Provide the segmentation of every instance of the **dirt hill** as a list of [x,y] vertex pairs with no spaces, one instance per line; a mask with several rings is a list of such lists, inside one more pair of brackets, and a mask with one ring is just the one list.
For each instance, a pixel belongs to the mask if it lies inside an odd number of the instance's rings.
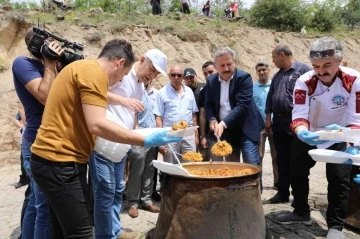
[[[236,58],[238,67],[251,73],[255,80],[254,64],[261,59],[271,62],[271,50],[280,42],[288,44],[292,50],[297,60],[309,63],[307,58],[308,48],[314,38],[298,33],[284,33],[252,28],[241,22],[222,24],[219,20],[193,16],[189,17],[184,17],[180,15],[170,16],[145,16],[139,14],[133,19],[144,19],[140,22],[136,21],[132,23],[122,24],[115,14],[105,15],[101,13],[78,13],[68,12],[66,16],[67,21],[55,21],[56,15],[53,15],[47,26],[53,33],[69,40],[84,44],[85,48],[84,52],[85,58],[96,58],[104,44],[109,40],[115,38],[123,38],[131,42],[138,58],[149,48],[159,48],[168,56],[168,68],[175,63],[179,63],[185,67],[193,67],[202,79],[201,66],[204,62],[212,59],[213,52],[220,46],[229,46],[235,50],[237,54]],[[18,159],[18,153],[20,136],[12,121],[17,111],[18,98],[14,89],[11,68],[12,61],[18,56],[28,54],[23,40],[25,30],[35,22],[33,14],[39,14],[35,12],[20,13],[0,11],[0,63],[7,65],[7,70],[0,72],[0,95],[1,99],[0,110],[0,151],[1,165]],[[359,39],[343,38],[343,43],[345,47],[345,59],[350,67],[360,70]],[[154,84],[158,89],[169,81],[163,77],[159,77]],[[271,65],[272,73],[276,72],[275,66]],[[102,14],[100,17],[93,14]]]

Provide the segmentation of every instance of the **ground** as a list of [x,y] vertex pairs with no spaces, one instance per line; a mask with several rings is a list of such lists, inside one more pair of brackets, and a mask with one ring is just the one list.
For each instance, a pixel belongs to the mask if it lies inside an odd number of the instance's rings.
[[[274,239],[286,238],[287,239],[297,239],[304,238],[308,239],[315,238],[325,238],[327,231],[325,216],[327,185],[325,174],[325,164],[319,163],[311,170],[310,181],[310,195],[309,199],[320,209],[313,208],[312,213],[313,222],[311,226],[299,225],[289,225],[285,226],[275,223],[275,216],[284,211],[291,210],[290,203],[274,205],[263,205],[267,222]],[[18,179],[20,168],[19,164],[8,164],[0,168],[0,238],[5,239],[9,238],[14,239],[18,238],[20,231],[20,214],[25,191],[25,187],[15,190],[14,186]],[[144,234],[142,238],[144,238],[147,231],[155,227],[158,214],[155,214],[141,210],[140,209],[138,218],[134,219],[130,218],[125,210],[121,214],[121,221],[126,230],[140,231]],[[263,176],[264,190],[262,196],[263,201],[268,199],[277,192],[272,189],[273,183],[271,161],[269,153],[266,153],[263,166]],[[360,233],[346,229],[344,231],[346,239],[353,239],[360,238]]]

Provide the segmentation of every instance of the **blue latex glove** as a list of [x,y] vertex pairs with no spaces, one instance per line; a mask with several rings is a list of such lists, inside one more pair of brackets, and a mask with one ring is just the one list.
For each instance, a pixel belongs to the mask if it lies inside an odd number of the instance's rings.
[[[350,154],[353,155],[359,154],[359,148],[354,146],[352,146],[348,147],[345,151],[345,152]],[[351,164],[354,162],[350,159],[349,159],[343,164]]]
[[356,183],[360,184],[360,174],[357,174],[355,178],[353,179]]
[[326,128],[324,129],[329,130],[350,130],[350,128],[343,127],[339,125],[335,124],[332,124],[324,127]]
[[168,130],[164,129],[164,130],[159,131],[145,137],[144,143],[144,147],[156,147],[165,145],[168,143],[173,142],[177,142],[181,140],[183,138],[181,137],[166,137]]
[[[354,146],[352,146],[348,147],[345,151],[347,153],[354,155],[359,154],[359,148]],[[357,174],[353,179],[356,183],[360,184],[360,174]],[[351,159],[349,159],[343,164],[351,164],[353,163]]]
[[318,134],[311,132],[307,130],[303,130],[299,132],[298,131],[297,137],[302,141],[307,144],[312,146],[324,143],[329,141],[317,140],[319,137],[319,135]]

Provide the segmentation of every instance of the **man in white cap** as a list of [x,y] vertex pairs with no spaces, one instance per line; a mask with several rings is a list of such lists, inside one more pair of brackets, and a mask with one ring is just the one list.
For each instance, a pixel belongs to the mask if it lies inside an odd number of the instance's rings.
[[[125,187],[124,174],[126,158],[120,158],[115,162],[93,151],[90,161],[90,170],[94,192],[94,221],[96,238],[109,238],[130,239],[139,237],[139,233],[135,232],[127,232],[122,229],[120,222],[120,211],[122,204],[122,195]],[[144,109],[141,99],[144,91],[144,83],[149,84],[151,80],[155,79],[160,73],[166,76],[166,69],[167,59],[164,53],[157,49],[151,49],[144,54],[133,66],[130,72],[121,81],[110,88],[108,94],[108,110],[117,116],[129,129],[133,129],[137,122],[137,113]]]

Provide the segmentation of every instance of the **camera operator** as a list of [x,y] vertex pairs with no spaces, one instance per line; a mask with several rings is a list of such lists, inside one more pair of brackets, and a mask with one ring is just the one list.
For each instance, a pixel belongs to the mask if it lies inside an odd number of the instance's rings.
[[[14,60],[12,68],[14,84],[16,92],[21,102],[24,107],[27,124],[26,128],[22,136],[21,151],[24,158],[24,167],[26,172],[30,179],[30,189],[31,191],[22,224],[22,238],[28,238],[45,239],[50,238],[50,228],[48,207],[47,202],[47,198],[37,185],[33,178],[30,167],[30,163],[31,153],[30,149],[36,137],[37,131],[39,129],[45,104],[52,84],[57,74],[55,66],[56,62],[45,58],[36,57],[29,49],[30,57],[19,56]],[[46,43],[51,51],[60,56],[63,52],[62,48],[54,41]],[[34,36],[33,28],[29,28],[25,35],[25,42],[28,48]]]
[[182,140],[178,137],[170,138],[166,137],[167,130],[162,130],[145,137],[124,128],[106,118],[107,94],[109,87],[120,81],[131,69],[134,62],[134,56],[131,44],[124,40],[115,39],[108,42],[104,47],[97,60],[82,60],[71,63],[60,72],[55,81],[47,102],[41,124],[35,141],[32,147],[31,167],[35,180],[48,197],[51,214],[51,238],[93,238],[90,215],[88,209],[86,177],[88,160],[95,145],[95,135],[114,142],[147,147],[155,147]]

